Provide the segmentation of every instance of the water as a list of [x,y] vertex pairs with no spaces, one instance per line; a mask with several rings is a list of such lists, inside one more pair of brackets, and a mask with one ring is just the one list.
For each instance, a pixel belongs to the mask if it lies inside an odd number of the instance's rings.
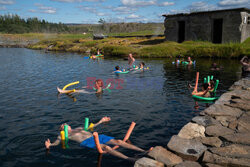
[[[216,60],[216,62],[224,67],[223,71],[213,72],[208,69],[213,60],[205,59],[198,59],[196,67],[173,66],[170,59],[147,59],[143,61],[149,66],[150,70],[143,73],[137,73],[114,75],[112,71],[116,65],[127,66],[127,61],[120,59],[107,59],[96,61],[84,59],[82,55],[67,53],[47,53],[25,49],[0,48],[0,166],[54,166],[96,166],[100,164],[104,167],[111,166],[130,166],[134,164],[107,154],[102,157],[102,161],[98,161],[98,154],[96,150],[85,148],[80,148],[78,143],[69,142],[69,149],[62,149],[60,145],[52,148],[48,154],[45,150],[44,141],[48,138],[54,142],[58,133],[59,124],[66,122],[75,127],[84,126],[84,118],[89,117],[91,122],[97,122],[102,116],[110,116],[112,120],[107,124],[98,126],[95,130],[99,132],[119,139],[123,138],[131,122],[135,120],[137,124],[130,138],[131,143],[145,149],[157,145],[166,146],[171,136],[175,134],[193,117],[207,106],[201,103],[199,109],[194,108],[195,103],[190,96],[190,92],[187,88],[187,80],[194,85],[196,72],[200,70],[200,78],[212,73],[220,82],[218,94],[225,92],[234,82],[240,78],[240,66],[237,60]],[[104,80],[111,79],[120,79],[124,82],[121,89],[112,89],[110,93],[105,92],[100,98],[93,94],[78,94],[71,97],[64,94],[58,96],[56,86],[61,88],[68,83],[79,80],[81,82],[76,87],[86,86],[87,77],[96,77]],[[117,149],[127,155],[140,157],[137,152],[121,148]],[[138,64],[142,60],[137,60]]]

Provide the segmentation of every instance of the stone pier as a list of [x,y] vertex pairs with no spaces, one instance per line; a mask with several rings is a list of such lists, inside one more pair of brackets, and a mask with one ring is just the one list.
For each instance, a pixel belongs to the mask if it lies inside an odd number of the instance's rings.
[[149,153],[148,157],[144,157],[135,162],[135,167],[142,167],[166,166],[185,167],[199,167],[203,166],[210,167],[231,166],[250,167],[250,88],[250,79],[241,79],[233,84],[227,93],[225,93],[212,105],[200,113],[200,115],[195,117],[180,130],[178,134],[173,136],[165,147],[157,146]]

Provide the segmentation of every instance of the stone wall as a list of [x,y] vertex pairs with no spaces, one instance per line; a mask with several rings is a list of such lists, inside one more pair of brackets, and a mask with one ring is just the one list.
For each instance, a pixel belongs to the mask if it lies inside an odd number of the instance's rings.
[[234,83],[227,93],[225,93],[212,105],[200,113],[200,115],[193,118],[192,121],[184,126],[177,135],[173,135],[166,147],[157,146],[148,154],[148,158],[144,157],[135,162],[135,167],[147,167],[164,166],[164,163],[166,166],[185,167],[198,167],[205,166],[209,167],[232,166],[250,167],[250,103],[249,105],[250,97],[250,79],[243,79]]
[[242,19],[243,16],[247,15],[247,12],[233,11],[227,11],[223,12],[199,13],[187,15],[179,15],[168,17],[166,15],[164,24],[165,28],[165,34],[166,40],[173,41],[178,41],[178,21],[185,21],[185,40],[195,40],[212,41],[213,31],[213,20],[223,18],[223,22],[222,43],[233,42],[242,42],[248,37],[250,37],[250,25],[242,24],[243,20]]

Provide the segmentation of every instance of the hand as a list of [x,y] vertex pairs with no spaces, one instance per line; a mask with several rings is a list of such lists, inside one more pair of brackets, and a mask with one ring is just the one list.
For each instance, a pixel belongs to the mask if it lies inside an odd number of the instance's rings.
[[51,144],[50,140],[48,138],[45,142],[45,145],[46,149],[49,149]]
[[112,119],[109,117],[103,117],[100,121],[101,123],[108,122]]

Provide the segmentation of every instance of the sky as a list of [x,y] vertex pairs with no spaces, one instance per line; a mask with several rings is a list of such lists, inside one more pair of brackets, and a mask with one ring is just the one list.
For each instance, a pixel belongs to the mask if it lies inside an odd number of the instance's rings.
[[43,19],[50,22],[59,23],[93,24],[97,24],[100,19],[104,19],[105,21],[114,23],[119,22],[141,22],[145,23],[150,22],[162,22],[163,24],[164,19],[161,15],[165,14],[190,13],[188,12],[215,10],[244,7],[245,8],[250,8],[250,0],[166,0],[97,0],[0,0],[0,15],[9,14],[16,14],[23,18],[37,17],[42,20]]

